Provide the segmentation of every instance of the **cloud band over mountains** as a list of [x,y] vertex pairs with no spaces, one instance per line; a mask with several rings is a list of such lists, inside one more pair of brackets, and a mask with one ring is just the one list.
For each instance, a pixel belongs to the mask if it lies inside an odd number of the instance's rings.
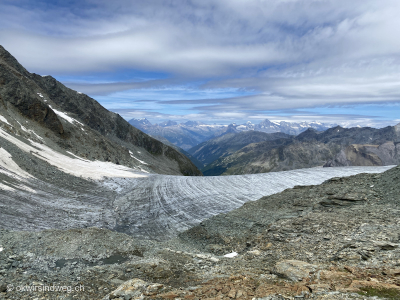
[[[383,104],[389,108],[400,100],[400,42],[398,30],[400,26],[400,2],[392,0],[357,0],[353,1],[335,0],[247,0],[129,1],[125,0],[111,1],[45,1],[7,0],[0,4],[0,41],[28,70],[41,74],[53,74],[72,88],[106,101],[108,108],[127,109],[119,104],[130,93],[131,110],[138,108],[139,100],[157,100],[159,112],[174,115],[193,115],[206,113],[211,120],[220,118],[217,114],[241,114],[245,119],[279,110],[305,109],[327,107],[366,104]],[[176,97],[164,97],[173,89]],[[365,118],[374,116],[372,110]]]

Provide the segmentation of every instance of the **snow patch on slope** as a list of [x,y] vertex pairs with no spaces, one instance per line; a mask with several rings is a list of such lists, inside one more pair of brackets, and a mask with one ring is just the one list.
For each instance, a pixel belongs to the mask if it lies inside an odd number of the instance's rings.
[[[7,152],[4,148],[0,148],[0,173],[2,173],[14,178],[22,177],[23,178],[33,178],[30,174],[23,170],[13,161],[12,156],[11,154]],[[0,132],[2,131],[0,128]]]
[[15,189],[7,185],[0,183],[0,190],[13,191],[15,191]]
[[234,252],[224,255],[225,256],[223,257],[232,258],[238,255],[238,253],[237,252]]
[[2,122],[7,124],[10,125],[11,125],[7,120],[7,119],[0,115],[0,121],[2,121]]
[[132,151],[129,150],[129,153],[131,157],[135,159],[141,163],[145,165],[149,165],[148,164],[141,160],[140,160],[133,155]]
[[[53,150],[45,145],[40,144],[30,140],[29,141],[31,145],[25,143],[12,136],[0,129],[0,136],[17,146],[22,150],[26,152],[29,152],[38,158],[46,161],[50,164],[58,168],[64,172],[79,177],[81,176],[88,179],[100,180],[106,177],[122,177],[135,178],[146,177],[147,175],[137,172],[130,168],[108,162],[94,161],[85,160],[81,158],[77,159],[69,157]],[[7,161],[13,161],[10,157]]]
[[53,108],[49,105],[49,106],[57,115],[70,123],[74,125],[74,121],[75,122],[81,125],[82,126],[83,126],[85,125],[75,119],[70,117],[65,113],[57,110]]
[[37,192],[29,187],[23,184],[25,182],[30,178],[35,178],[19,167],[13,160],[11,154],[4,149],[0,147],[0,173],[4,174],[11,178],[15,179],[20,183],[18,184],[9,183],[5,184],[7,182],[0,183],[0,190],[12,191],[21,190],[31,193],[36,194]]
[[25,128],[22,124],[17,121],[17,122],[20,126],[22,130],[26,132],[34,135],[38,138],[42,140],[43,140],[43,138],[36,134],[33,130],[29,130]]

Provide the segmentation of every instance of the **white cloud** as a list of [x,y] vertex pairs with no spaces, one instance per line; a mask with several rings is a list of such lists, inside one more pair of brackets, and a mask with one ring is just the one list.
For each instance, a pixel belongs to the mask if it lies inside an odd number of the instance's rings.
[[39,5],[32,8],[27,0],[7,1],[0,5],[0,42],[31,71],[44,74],[72,74],[98,72],[114,72],[121,69],[134,69],[168,74],[170,78],[136,82],[114,82],[94,85],[69,83],[72,88],[94,95],[103,95],[125,90],[175,86],[193,81],[207,81],[203,88],[221,89],[234,88],[255,91],[259,95],[218,100],[191,100],[183,103],[202,106],[200,112],[217,115],[222,113],[248,115],[248,111],[286,109],[360,103],[398,102],[400,98],[400,40],[398,30],[400,26],[400,2],[396,0],[252,0],[128,1],[85,0],[81,2],[80,11],[74,6]]

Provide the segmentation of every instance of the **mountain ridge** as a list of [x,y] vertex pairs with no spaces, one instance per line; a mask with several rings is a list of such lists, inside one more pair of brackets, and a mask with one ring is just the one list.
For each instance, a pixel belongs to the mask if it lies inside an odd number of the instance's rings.
[[132,125],[153,136],[162,136],[179,147],[187,151],[201,143],[218,136],[228,133],[235,133],[251,131],[270,133],[280,132],[291,135],[297,135],[309,128],[313,128],[319,131],[323,131],[336,125],[334,124],[326,124],[318,122],[307,122],[293,123],[284,121],[278,122],[272,122],[267,119],[263,120],[258,124],[254,124],[249,121],[243,124],[239,124],[234,123],[227,125],[210,125],[197,121],[189,121],[182,123],[178,123],[170,120],[157,124],[153,124],[145,118],[140,119],[132,119],[128,122]]
[[[313,129],[308,129],[292,139],[268,141],[248,145],[228,156],[218,159],[203,169],[203,174],[208,176],[250,174],[277,171],[282,171],[303,168],[322,166],[332,159],[347,147],[352,144],[373,144],[380,145],[388,142],[392,142],[396,143],[400,141],[399,125],[378,129],[367,127],[362,127],[344,128],[339,126],[320,132]],[[387,161],[384,165],[395,163],[400,163],[398,155],[393,152],[392,159]]]
[[[88,96],[69,89],[50,76],[42,76],[28,72],[10,53],[0,46],[0,103],[3,107],[2,114],[4,119],[14,123],[14,126],[10,125],[8,129],[14,131],[19,127],[22,135],[39,140],[44,139],[53,146],[70,151],[83,158],[94,160],[107,161],[132,167],[137,166],[137,162],[129,152],[135,151],[137,157],[154,162],[147,165],[148,171],[164,173],[191,175],[201,175],[201,173],[184,155],[133,127],[120,116],[107,110],[96,101]],[[25,122],[25,118],[38,124],[35,135],[25,133],[20,124]]]

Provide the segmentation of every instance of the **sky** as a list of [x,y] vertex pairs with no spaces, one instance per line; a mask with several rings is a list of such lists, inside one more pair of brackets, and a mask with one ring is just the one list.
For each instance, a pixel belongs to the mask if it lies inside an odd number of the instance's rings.
[[154,124],[168,119],[180,122],[190,120],[221,124],[252,122],[257,123],[267,118],[276,121],[315,121],[346,126],[361,126],[382,127],[400,123],[400,0],[128,0],[0,0],[0,42],[28,71],[43,75],[51,75],[72,89],[88,94],[108,109],[118,113],[128,120],[132,118],[147,118]]

